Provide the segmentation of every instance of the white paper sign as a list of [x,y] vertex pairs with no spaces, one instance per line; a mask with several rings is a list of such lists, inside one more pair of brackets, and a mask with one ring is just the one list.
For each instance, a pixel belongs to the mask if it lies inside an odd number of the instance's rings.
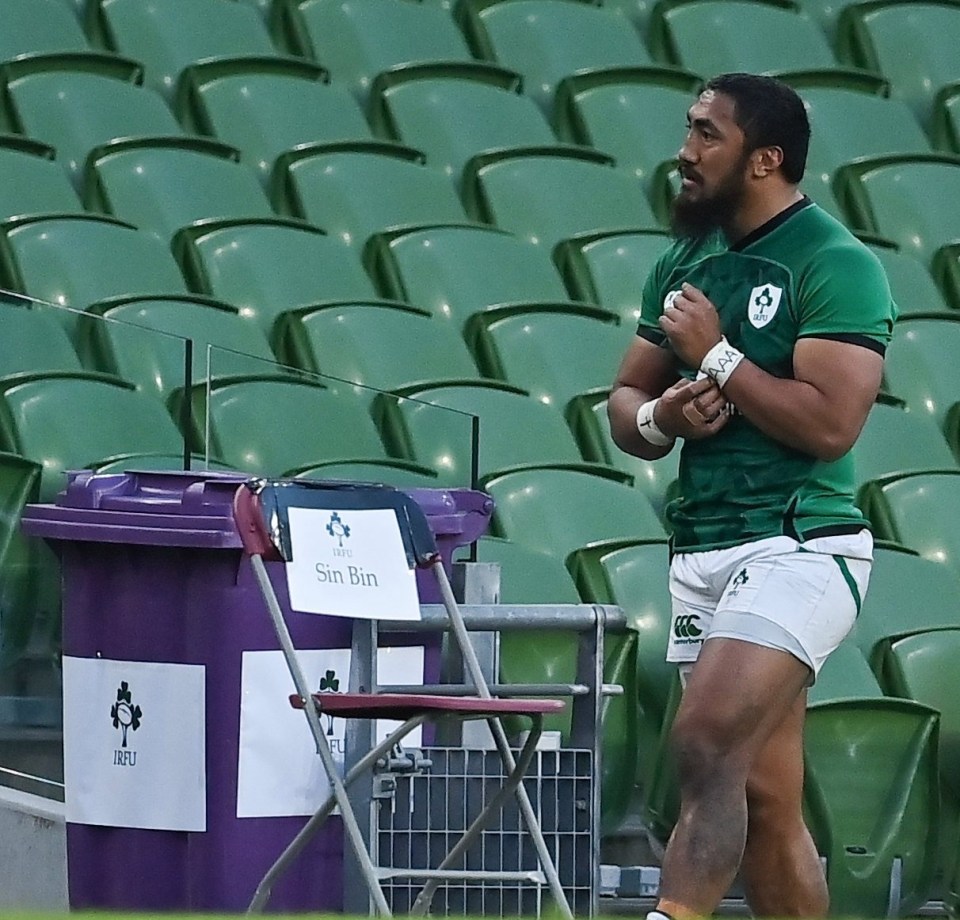
[[205,727],[205,668],[199,665],[63,657],[63,696],[65,811],[68,822],[119,827],[183,831],[206,830]]
[[289,520],[293,559],[285,566],[291,606],[295,611],[351,617],[413,620],[421,618],[414,571],[409,568],[396,515],[392,509],[328,510],[289,508]]
[[[312,814],[329,795],[329,784],[303,712],[290,706],[287,698],[296,690],[281,651],[246,651],[242,661],[237,817],[273,817]],[[318,691],[344,692],[348,689],[350,652],[346,649],[298,650],[297,657],[307,682]],[[379,649],[377,666],[380,685],[419,684],[423,679],[423,647]],[[343,768],[345,720],[321,715],[321,725],[326,732],[335,761]],[[382,720],[377,723],[377,739],[383,739],[398,723]],[[412,746],[420,745],[420,730],[416,729],[407,736],[405,743]]]

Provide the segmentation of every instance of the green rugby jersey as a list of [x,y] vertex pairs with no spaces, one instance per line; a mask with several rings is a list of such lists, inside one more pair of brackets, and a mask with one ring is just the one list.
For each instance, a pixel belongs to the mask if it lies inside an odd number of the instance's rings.
[[[857,343],[883,354],[897,313],[885,274],[877,258],[838,221],[805,197],[731,247],[720,232],[701,242],[678,240],[662,255],[644,286],[638,334],[661,347],[671,347],[657,324],[666,302],[685,280],[703,291],[718,310],[723,332],[729,342],[765,371],[780,378],[791,378],[793,349],[798,338],[819,337]],[[678,496],[667,508],[676,551],[720,549],[747,541],[785,534],[801,540],[854,531],[868,525],[854,502],[854,463],[851,454],[827,463],[772,439],[737,413],[717,435],[706,439],[684,441],[681,449]],[[692,379],[699,371],[676,360],[679,375]]]

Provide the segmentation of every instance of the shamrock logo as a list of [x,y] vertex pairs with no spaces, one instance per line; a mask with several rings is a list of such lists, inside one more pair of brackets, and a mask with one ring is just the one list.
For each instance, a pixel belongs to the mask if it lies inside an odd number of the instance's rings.
[[117,691],[117,700],[111,708],[111,715],[113,727],[122,731],[122,747],[126,749],[129,729],[135,731],[140,727],[142,714],[141,706],[132,704],[132,697],[127,681],[122,681]]

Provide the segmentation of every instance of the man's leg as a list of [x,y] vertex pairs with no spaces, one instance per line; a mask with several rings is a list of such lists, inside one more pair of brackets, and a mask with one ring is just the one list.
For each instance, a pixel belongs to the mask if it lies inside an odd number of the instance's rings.
[[681,791],[681,812],[663,860],[658,910],[678,920],[711,914],[728,890],[740,866],[747,838],[748,824],[746,784],[755,760],[781,723],[788,718],[809,677],[809,668],[789,653],[734,639],[714,638],[706,640],[688,681],[671,733]]
[[802,692],[755,759],[747,780],[747,835],[741,870],[748,903],[756,917],[821,917],[826,915],[829,899],[825,877],[815,846],[803,819],[802,808],[803,778],[803,729],[806,707],[806,692]]

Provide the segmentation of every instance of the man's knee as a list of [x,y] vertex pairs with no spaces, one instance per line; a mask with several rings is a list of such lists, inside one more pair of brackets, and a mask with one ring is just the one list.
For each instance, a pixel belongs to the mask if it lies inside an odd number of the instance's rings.
[[705,783],[715,788],[730,783],[745,784],[747,769],[744,754],[721,728],[695,714],[684,715],[681,711],[671,730],[670,743],[681,785],[689,787]]

